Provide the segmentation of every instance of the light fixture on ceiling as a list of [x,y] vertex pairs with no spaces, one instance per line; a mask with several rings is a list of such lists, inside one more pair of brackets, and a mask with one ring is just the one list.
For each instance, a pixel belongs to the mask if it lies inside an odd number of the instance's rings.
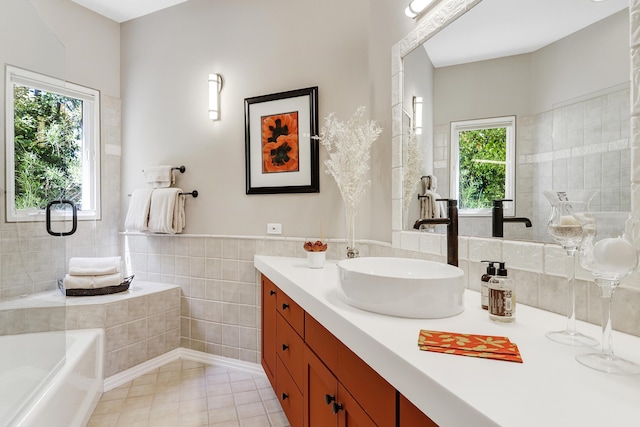
[[414,132],[416,136],[422,134],[423,120],[423,98],[419,97],[413,96],[412,102],[413,110],[413,116]]
[[411,18],[415,18],[427,8],[434,0],[412,0],[409,4],[405,10],[405,15]]
[[209,118],[215,121],[220,119],[220,94],[223,84],[223,77],[219,74],[209,74]]

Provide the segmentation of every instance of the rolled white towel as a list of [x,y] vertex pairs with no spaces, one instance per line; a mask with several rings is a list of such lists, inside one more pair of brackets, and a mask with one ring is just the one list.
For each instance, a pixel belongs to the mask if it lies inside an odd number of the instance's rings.
[[121,258],[119,255],[114,257],[74,257],[69,260],[69,275],[78,276],[99,276],[108,275],[121,272]]
[[120,285],[122,281],[122,277],[120,273],[116,273],[112,274],[99,276],[73,276],[69,274],[65,275],[64,283],[65,289],[95,289]]
[[146,181],[148,185],[152,188],[165,188],[169,187],[173,184],[175,184],[175,175],[173,170],[171,166],[167,165],[158,166],[145,168],[144,172]]
[[125,222],[125,228],[129,230],[137,230],[142,231],[147,230],[148,226],[149,213],[152,193],[154,190],[150,188],[141,189],[135,190],[132,194]]

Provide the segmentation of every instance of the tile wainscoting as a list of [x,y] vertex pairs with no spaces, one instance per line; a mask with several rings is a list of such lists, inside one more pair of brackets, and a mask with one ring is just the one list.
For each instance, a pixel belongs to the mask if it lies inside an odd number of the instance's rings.
[[177,286],[145,282],[136,277],[127,292],[109,295],[80,297],[66,297],[66,329],[101,328],[105,330],[105,350],[104,379],[180,347],[179,314],[180,292]]
[[[181,289],[180,316],[180,346],[217,355],[258,363],[260,358],[260,307],[259,276],[253,265],[254,254],[305,257],[302,238],[278,238],[200,235],[158,236],[123,232],[121,243],[130,273],[136,273],[136,279],[178,285]],[[511,274],[517,281],[518,302],[565,315],[566,289],[562,278],[563,270],[562,250],[556,245],[460,237],[460,265],[466,272],[467,288],[478,290],[483,267],[480,261],[486,257],[505,260]],[[368,241],[359,243],[360,256],[393,256],[445,261],[446,239],[442,235],[430,233],[394,233],[394,239],[402,239],[402,250],[385,243]],[[632,287],[639,282],[635,275],[625,281],[626,287],[618,290],[614,298],[613,315],[613,329],[640,336],[640,292]],[[586,273],[581,270],[578,274],[578,318],[599,324],[601,312],[599,292]],[[344,258],[342,241],[330,241],[327,257],[334,260]]]

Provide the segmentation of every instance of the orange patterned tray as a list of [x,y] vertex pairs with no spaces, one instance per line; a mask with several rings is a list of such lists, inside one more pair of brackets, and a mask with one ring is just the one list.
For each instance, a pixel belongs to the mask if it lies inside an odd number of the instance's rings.
[[516,344],[511,342],[507,337],[467,334],[427,330],[421,330],[419,335],[418,344],[420,350],[451,354],[474,357],[485,358],[523,363],[519,350]]

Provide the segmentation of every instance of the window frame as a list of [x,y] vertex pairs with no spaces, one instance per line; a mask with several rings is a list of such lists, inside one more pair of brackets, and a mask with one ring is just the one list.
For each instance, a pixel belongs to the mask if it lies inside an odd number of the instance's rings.
[[[506,128],[506,158],[505,191],[505,199],[510,199],[514,202],[504,203],[504,216],[515,216],[515,184],[516,154],[515,150],[516,132],[516,115],[488,118],[458,121],[451,121],[451,134],[450,193],[452,198],[459,200],[460,196],[459,189],[459,136],[460,132],[467,131],[496,128],[502,127]],[[459,216],[492,216],[491,208],[485,208],[483,209],[459,209]]]
[[[83,138],[82,151],[83,179],[82,202],[83,210],[78,210],[77,215],[78,220],[101,220],[101,147],[100,91],[56,78],[5,64],[5,120],[6,136],[5,140],[6,192],[5,200],[6,208],[6,222],[36,222],[45,220],[45,209],[16,209],[15,202],[15,136],[14,113],[14,85],[20,85],[83,100]],[[52,220],[68,220],[72,214],[66,210],[53,212]],[[88,201],[91,208],[86,208]]]

